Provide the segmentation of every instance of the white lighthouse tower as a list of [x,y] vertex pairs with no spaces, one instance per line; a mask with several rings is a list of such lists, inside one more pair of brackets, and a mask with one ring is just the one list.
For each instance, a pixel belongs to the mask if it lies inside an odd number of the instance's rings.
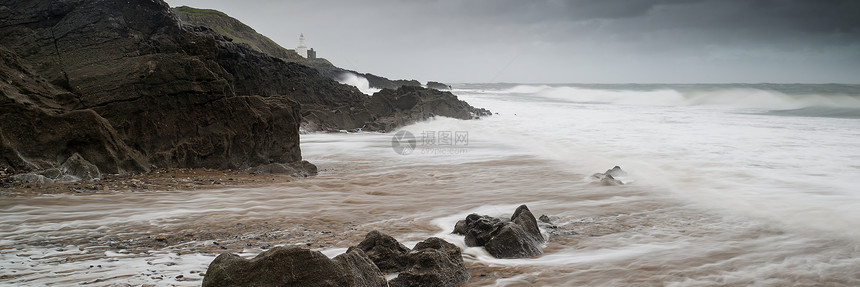
[[305,43],[303,33],[300,35],[299,44],[295,51],[300,55],[305,58],[308,58],[308,54],[307,53],[308,49]]

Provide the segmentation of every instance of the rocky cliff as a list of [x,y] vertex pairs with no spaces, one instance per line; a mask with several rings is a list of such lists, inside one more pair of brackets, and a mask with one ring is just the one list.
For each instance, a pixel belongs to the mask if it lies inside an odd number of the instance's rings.
[[62,168],[69,158],[94,165],[104,172],[144,171],[154,167],[246,168],[277,163],[295,166],[299,171],[313,168],[302,160],[299,145],[299,126],[314,130],[370,129],[383,130],[435,115],[470,118],[483,113],[449,94],[441,95],[419,90],[391,90],[372,98],[347,85],[343,85],[300,63],[265,53],[204,26],[185,25],[162,0],[71,0],[65,1],[11,0],[0,4],[0,155],[0,168],[10,168],[17,172]]
[[[14,1],[6,1],[0,9],[0,45],[9,50],[3,50],[4,72],[2,88],[3,116],[0,131],[3,141],[0,165],[20,172],[56,167],[76,152],[105,172],[144,171],[152,167],[186,167],[241,168],[276,162],[288,163],[301,162],[297,131],[301,120],[298,104],[287,97],[259,91],[249,92],[245,80],[230,72],[242,67],[226,67],[221,64],[252,50],[244,46],[223,41],[204,33],[183,28],[165,2],[148,0],[132,1]],[[257,52],[259,61],[279,62],[261,54]]]
[[323,75],[334,80],[339,80],[346,72],[364,77],[368,80],[371,87],[381,89],[396,89],[402,86],[422,86],[417,80],[393,80],[368,73],[362,73],[341,68],[322,58],[314,59],[306,59],[300,56],[293,50],[285,49],[267,37],[258,33],[254,29],[227,15],[217,10],[203,9],[181,6],[172,9],[184,25],[206,27],[234,42],[248,44],[253,49],[271,56],[283,59],[289,62],[295,62],[315,69]]

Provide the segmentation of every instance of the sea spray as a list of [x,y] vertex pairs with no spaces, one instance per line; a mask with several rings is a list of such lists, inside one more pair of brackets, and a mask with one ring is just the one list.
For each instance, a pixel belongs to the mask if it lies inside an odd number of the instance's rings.
[[355,87],[364,94],[371,95],[381,90],[379,89],[370,87],[369,81],[365,77],[348,72],[342,74],[338,77],[338,81],[342,84],[350,85]]

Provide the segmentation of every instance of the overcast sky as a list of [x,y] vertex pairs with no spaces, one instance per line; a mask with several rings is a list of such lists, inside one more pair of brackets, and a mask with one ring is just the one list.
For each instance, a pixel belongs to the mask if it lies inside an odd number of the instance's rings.
[[379,0],[357,1],[309,0],[167,0],[170,5],[217,9],[238,19],[287,48],[295,49],[300,34],[304,32],[308,46],[338,66],[388,77],[461,83],[471,82],[562,83],[724,83],[728,82],[825,83],[860,83],[860,0],[829,1],[825,0],[455,0]]

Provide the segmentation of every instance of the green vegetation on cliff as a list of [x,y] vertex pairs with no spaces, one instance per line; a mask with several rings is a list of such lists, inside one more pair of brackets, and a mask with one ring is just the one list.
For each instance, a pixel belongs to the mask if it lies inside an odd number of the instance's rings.
[[199,9],[185,6],[171,8],[184,25],[201,26],[209,28],[221,35],[231,38],[233,42],[248,44],[252,49],[275,57],[293,60],[302,60],[303,58],[293,51],[286,49],[267,37],[258,33],[252,28],[220,11],[209,9]]

